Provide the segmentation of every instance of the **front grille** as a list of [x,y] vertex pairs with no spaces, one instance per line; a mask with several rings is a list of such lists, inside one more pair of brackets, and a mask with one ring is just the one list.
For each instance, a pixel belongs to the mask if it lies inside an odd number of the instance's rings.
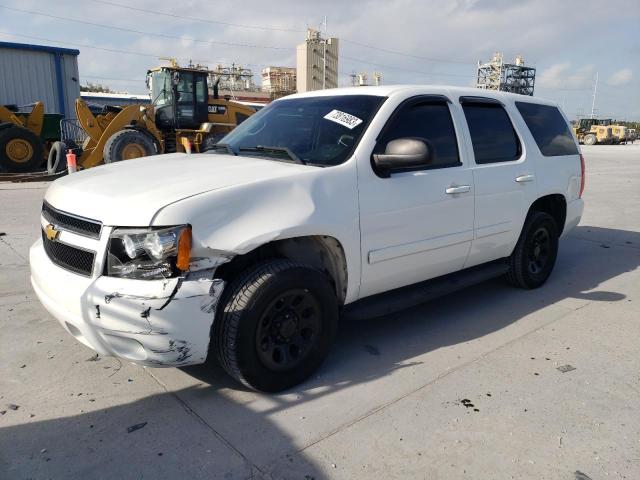
[[95,252],[84,250],[56,241],[52,241],[48,239],[44,231],[42,231],[42,237],[44,249],[51,261],[57,265],[63,268],[78,274],[91,277],[95,255]]
[[52,207],[47,203],[43,201],[42,214],[47,221],[66,230],[72,231],[80,235],[98,239],[99,238],[102,226],[101,222],[80,217],[60,211]]

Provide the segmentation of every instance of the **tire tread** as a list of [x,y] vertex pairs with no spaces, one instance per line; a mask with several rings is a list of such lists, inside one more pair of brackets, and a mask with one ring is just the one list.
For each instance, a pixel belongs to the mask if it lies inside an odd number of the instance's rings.
[[282,271],[292,268],[308,266],[283,259],[277,259],[262,262],[246,270],[230,283],[228,290],[228,295],[224,295],[221,304],[223,309],[216,318],[215,338],[216,352],[219,363],[228,374],[249,388],[255,388],[246,380],[239,367],[237,361],[237,346],[234,341],[237,337],[239,325],[242,318],[242,312],[252,297],[260,288],[266,282]]

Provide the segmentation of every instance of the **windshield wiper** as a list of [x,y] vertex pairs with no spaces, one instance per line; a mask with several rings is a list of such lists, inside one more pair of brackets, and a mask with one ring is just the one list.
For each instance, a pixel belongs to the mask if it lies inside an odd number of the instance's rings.
[[229,154],[235,156],[237,155],[233,150],[229,144],[223,143],[216,143],[211,146],[207,151],[207,152],[220,150],[224,150]]
[[247,147],[239,148],[239,152],[245,151],[250,152],[255,152],[278,153],[285,153],[293,162],[305,165],[307,163],[301,159],[287,147],[275,146],[263,146],[259,145],[254,147]]

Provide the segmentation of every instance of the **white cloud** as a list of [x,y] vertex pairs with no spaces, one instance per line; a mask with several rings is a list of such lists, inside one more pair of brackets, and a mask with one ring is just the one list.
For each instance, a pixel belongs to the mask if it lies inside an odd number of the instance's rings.
[[575,89],[590,88],[593,82],[596,68],[592,65],[585,65],[577,68],[573,68],[570,62],[554,64],[542,71],[538,76],[536,81],[539,86],[548,88],[565,89]]
[[633,75],[632,70],[628,68],[624,68],[613,73],[607,80],[607,84],[615,86],[627,84],[631,80]]

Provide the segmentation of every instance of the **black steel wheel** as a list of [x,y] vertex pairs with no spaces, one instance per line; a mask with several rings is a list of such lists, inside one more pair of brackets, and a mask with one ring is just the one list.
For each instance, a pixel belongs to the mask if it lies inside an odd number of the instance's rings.
[[511,283],[522,288],[530,289],[537,288],[546,282],[553,269],[557,257],[559,230],[553,217],[545,212],[534,211],[529,214],[526,220],[517,244],[509,260],[510,268],[506,275],[507,280]]
[[303,381],[316,371],[327,355],[337,330],[338,306],[334,289],[326,275],[311,267],[282,259],[275,259],[255,265],[238,276],[226,289],[217,311],[213,327],[211,346],[223,368],[233,377],[244,384],[257,390],[272,392],[282,391]]
[[527,248],[528,270],[533,275],[537,275],[544,270],[548,262],[551,246],[551,241],[548,230],[544,227],[540,227],[535,231]]
[[316,297],[308,289],[295,289],[286,291],[273,300],[260,318],[256,332],[256,346],[260,360],[269,368],[275,371],[279,371],[294,368],[306,359],[322,329],[321,308]]

